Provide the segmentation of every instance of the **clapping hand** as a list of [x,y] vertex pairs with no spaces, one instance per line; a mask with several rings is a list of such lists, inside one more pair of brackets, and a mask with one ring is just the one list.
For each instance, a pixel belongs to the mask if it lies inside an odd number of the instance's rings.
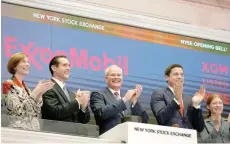
[[134,104],[135,105],[139,96],[141,95],[142,91],[142,86],[137,84],[136,87],[135,92],[131,99],[133,105]]
[[196,92],[192,99],[194,105],[200,105],[201,101],[204,99],[206,91],[204,86],[201,86],[198,92]]
[[75,93],[76,97],[75,98],[79,103],[82,109],[85,109],[88,105],[88,104],[90,97],[90,91],[81,91],[80,89]]
[[181,101],[182,100],[183,90],[183,81],[180,81],[176,83],[173,88],[175,95],[175,97],[177,101]]
[[36,93],[36,95],[43,95],[43,94],[54,86],[54,82],[53,82],[50,80],[40,80],[36,86],[32,93]]

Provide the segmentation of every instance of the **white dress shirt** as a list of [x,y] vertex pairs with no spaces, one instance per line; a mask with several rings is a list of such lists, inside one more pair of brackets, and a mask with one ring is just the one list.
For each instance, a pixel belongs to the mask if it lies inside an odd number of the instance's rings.
[[[196,104],[193,104],[193,107],[197,109],[200,109],[201,106]],[[175,96],[174,89],[171,87],[168,88],[173,92],[174,96]],[[175,102],[179,105],[180,105],[180,102],[177,101],[175,97],[174,98],[173,98]],[[181,100],[182,102],[183,104],[183,100]]]
[[[55,81],[61,88],[63,90],[65,84],[66,83],[64,83],[61,81],[53,77],[52,76],[53,81],[54,79]],[[81,108],[80,105],[79,101],[76,99],[79,105],[79,109],[80,109],[84,112],[86,112],[86,110]],[[64,92],[65,91],[63,91],[63,92]]]

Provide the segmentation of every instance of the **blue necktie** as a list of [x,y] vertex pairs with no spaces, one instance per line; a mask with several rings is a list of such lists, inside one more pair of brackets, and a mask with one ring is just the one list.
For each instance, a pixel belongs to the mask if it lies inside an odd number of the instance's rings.
[[66,87],[66,85],[64,85],[63,90],[68,100],[69,101],[70,101],[70,97]]

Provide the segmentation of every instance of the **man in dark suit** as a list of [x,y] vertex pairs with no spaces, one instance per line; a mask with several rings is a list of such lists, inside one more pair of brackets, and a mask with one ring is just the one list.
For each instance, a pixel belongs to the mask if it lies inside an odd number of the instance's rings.
[[69,79],[70,67],[69,61],[68,60],[66,56],[56,56],[50,61],[49,68],[52,76],[52,80],[55,84],[52,89],[48,90],[47,92],[43,94],[43,105],[41,110],[43,119],[47,119],[54,120],[72,122],[86,123],[90,120],[90,116],[88,106],[89,97],[90,93],[89,91],[81,91],[79,90],[75,93],[71,91],[70,91],[66,88],[65,81]]
[[204,121],[201,108],[200,105],[205,95],[205,88],[201,85],[199,92],[196,93],[192,98],[187,96],[183,96],[183,89],[184,77],[183,68],[181,65],[177,64],[173,64],[168,67],[165,71],[165,77],[168,84],[168,87],[160,90],[157,90],[153,91],[150,105],[153,112],[157,120],[158,124],[168,126],[178,127],[191,129],[195,129],[199,132],[203,130],[204,128]]
[[103,90],[95,92],[92,92],[91,96],[90,97],[90,105],[95,117],[96,121],[96,123],[99,127],[99,133],[101,134],[107,131],[117,125],[121,123],[121,119],[125,116],[130,115],[136,115],[141,117],[143,123],[147,123],[148,121],[148,116],[146,112],[142,107],[138,101],[138,97],[139,97],[142,91],[142,86],[140,85],[136,85],[136,89],[128,90],[126,94],[122,93],[120,90],[123,82],[123,78],[122,69],[116,65],[112,65],[105,70],[105,78],[107,85],[107,87]]

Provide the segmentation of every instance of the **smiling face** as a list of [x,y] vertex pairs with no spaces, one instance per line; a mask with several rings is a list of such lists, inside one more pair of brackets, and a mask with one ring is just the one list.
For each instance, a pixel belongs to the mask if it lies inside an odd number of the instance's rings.
[[112,66],[107,69],[105,79],[108,87],[116,91],[119,91],[121,87],[123,82],[123,78],[122,69],[120,67],[116,66]]
[[52,65],[51,67],[53,71],[53,77],[63,82],[64,82],[64,81],[69,79],[70,71],[70,64],[67,58],[62,57],[57,59],[58,63],[57,65]]
[[182,82],[183,84],[184,80],[184,76],[183,69],[180,67],[175,67],[173,68],[172,68],[170,73],[168,74],[170,75],[166,75],[166,81],[168,81],[168,85],[171,87],[174,87],[175,84],[179,82]]
[[18,75],[25,76],[29,74],[30,66],[30,65],[29,61],[27,57],[23,58],[25,59],[22,59],[14,69],[15,70],[15,74]]
[[219,96],[215,96],[211,101],[210,104],[207,105],[207,109],[210,111],[211,115],[221,115],[221,114],[223,110],[223,102]]

